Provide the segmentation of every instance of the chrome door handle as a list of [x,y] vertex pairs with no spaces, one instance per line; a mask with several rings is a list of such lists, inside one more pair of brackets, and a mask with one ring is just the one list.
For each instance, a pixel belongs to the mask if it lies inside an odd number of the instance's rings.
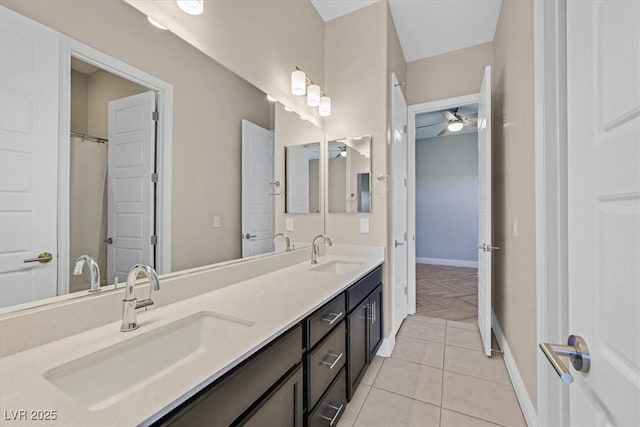
[[53,255],[51,253],[47,252],[41,252],[37,257],[23,260],[24,263],[30,263],[39,262],[44,264],[49,262],[53,259]]
[[482,245],[477,247],[477,249],[479,249],[485,252],[490,252],[495,250],[499,250],[502,249],[498,246],[494,246],[483,243]]
[[113,238],[110,237],[105,240],[103,242],[108,244],[112,244],[113,242]]
[[330,326],[331,325],[332,325],[339,319],[343,316],[343,312],[336,313],[332,313],[332,312],[328,314],[331,316],[333,316],[333,318],[331,318],[325,317],[321,319],[324,322],[328,322]]
[[327,354],[331,357],[333,357],[336,359],[331,363],[332,362],[322,361],[320,362],[321,364],[328,365],[330,370],[332,370],[341,358],[343,357],[344,353],[341,353],[337,355],[333,353],[331,353]]
[[402,246],[405,245],[405,242],[400,242],[396,240],[394,240],[394,247]]
[[565,356],[570,358],[573,366],[577,371],[585,373],[589,371],[590,367],[590,354],[586,343],[582,337],[575,335],[570,335],[568,339],[568,345],[553,344],[547,343],[541,343],[539,346],[563,382],[570,385],[574,380],[569,370],[559,357]]
[[332,418],[320,414],[319,417],[325,420],[329,421],[329,426],[333,426],[337,418],[343,409],[344,408],[344,404],[340,404],[339,408],[330,404],[327,406],[332,409],[336,411],[336,412]]
[[251,238],[255,238],[258,236],[256,235],[252,235],[248,233],[247,232],[244,236],[245,239],[249,240]]
[[477,249],[479,249],[486,252],[487,247],[486,243],[481,244],[483,245],[477,247]]

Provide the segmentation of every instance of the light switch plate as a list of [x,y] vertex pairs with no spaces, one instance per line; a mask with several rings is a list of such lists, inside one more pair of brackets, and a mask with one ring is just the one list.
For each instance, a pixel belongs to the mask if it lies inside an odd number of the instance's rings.
[[213,219],[213,227],[216,228],[220,228],[221,226],[220,216],[214,216]]
[[369,233],[369,218],[361,218],[360,221],[360,232],[363,233]]
[[294,223],[293,218],[286,218],[286,231],[293,231],[294,229]]

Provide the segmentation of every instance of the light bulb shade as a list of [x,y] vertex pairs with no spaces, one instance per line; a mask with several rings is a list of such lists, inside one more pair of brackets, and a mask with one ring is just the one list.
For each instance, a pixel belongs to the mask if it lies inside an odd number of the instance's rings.
[[147,21],[155,27],[162,30],[166,30],[168,29],[151,17],[149,16],[147,16]]
[[291,73],[291,91],[293,95],[300,96],[305,95],[306,91],[306,76],[304,72],[300,70],[296,70]]
[[307,87],[307,105],[311,107],[318,107],[320,103],[320,86],[319,86],[315,84],[312,84]]
[[177,4],[181,10],[188,14],[193,15],[199,15],[203,13],[204,7],[204,0],[176,0]]
[[453,132],[457,132],[461,130],[464,126],[463,122],[461,121],[452,121],[454,122],[450,122],[447,127],[449,131]]
[[320,116],[325,117],[330,116],[331,114],[331,98],[327,96],[323,96],[321,97],[320,98],[319,105],[319,109],[318,111]]

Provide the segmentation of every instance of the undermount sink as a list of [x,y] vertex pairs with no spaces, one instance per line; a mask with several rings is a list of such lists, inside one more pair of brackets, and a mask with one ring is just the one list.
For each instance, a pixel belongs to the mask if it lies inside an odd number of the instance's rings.
[[174,369],[186,364],[202,354],[214,351],[254,323],[212,312],[200,312],[188,317],[178,320],[167,325],[75,360],[46,372],[44,377],[71,397],[84,404],[91,410],[98,410],[109,406]]
[[310,269],[312,271],[327,272],[332,273],[343,274],[350,273],[354,271],[359,269],[363,264],[358,262],[354,262],[340,261],[334,260],[326,263],[320,264]]

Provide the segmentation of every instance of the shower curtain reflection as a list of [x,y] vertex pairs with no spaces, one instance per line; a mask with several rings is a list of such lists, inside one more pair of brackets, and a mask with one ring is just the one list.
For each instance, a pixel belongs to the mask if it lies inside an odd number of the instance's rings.
[[107,250],[105,241],[107,237],[107,178],[108,144],[104,142],[96,142],[88,138],[73,136],[70,140],[70,263],[67,267],[70,271],[70,278],[69,291],[74,292],[89,289],[89,275],[74,276],[72,272],[74,263],[78,256],[85,254],[92,256],[99,263],[102,284],[106,284],[107,256]]

